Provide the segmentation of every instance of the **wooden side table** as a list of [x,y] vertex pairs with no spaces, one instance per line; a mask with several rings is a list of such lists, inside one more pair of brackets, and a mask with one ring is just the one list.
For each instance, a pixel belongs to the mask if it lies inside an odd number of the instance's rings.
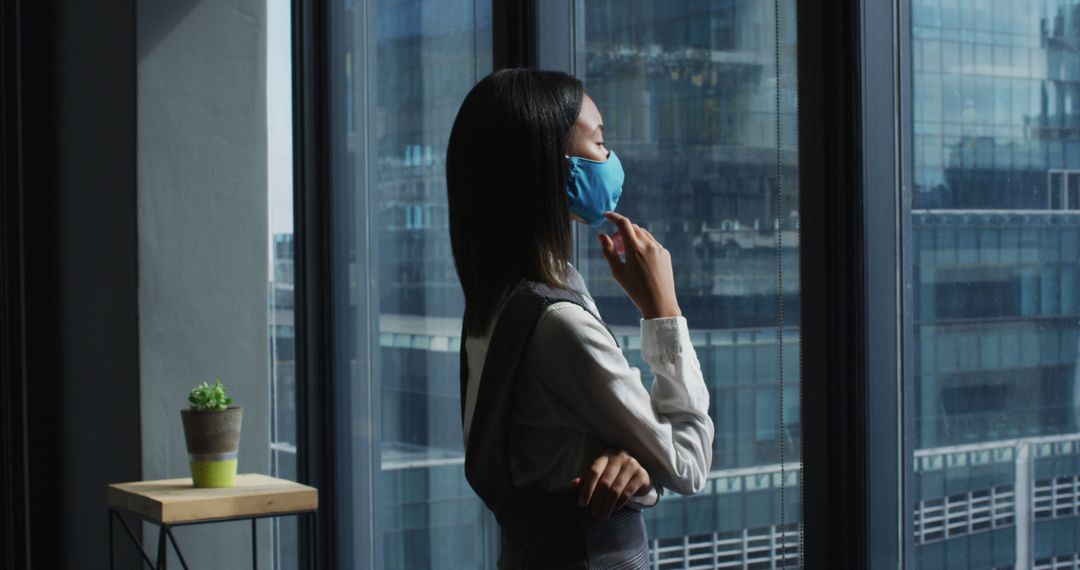
[[[172,527],[247,519],[251,519],[253,567],[257,569],[257,552],[256,521],[260,518],[294,515],[309,516],[314,536],[318,505],[318,494],[315,488],[290,481],[259,474],[238,474],[235,487],[202,489],[192,487],[192,478],[185,478],[112,484],[107,486],[107,499],[109,514],[109,541],[110,569],[114,568],[113,535],[113,519],[119,519],[128,535],[139,550],[145,563],[151,568],[166,569],[167,555],[166,536],[172,544],[182,566],[187,570],[188,566],[171,531]],[[157,561],[155,565],[123,517],[124,511],[160,527],[157,548]]]

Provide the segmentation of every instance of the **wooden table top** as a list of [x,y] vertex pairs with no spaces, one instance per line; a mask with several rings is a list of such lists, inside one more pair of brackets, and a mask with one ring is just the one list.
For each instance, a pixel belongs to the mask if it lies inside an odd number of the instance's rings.
[[294,482],[260,474],[237,474],[236,486],[227,488],[194,488],[190,477],[184,478],[111,484],[107,488],[107,502],[110,507],[134,513],[156,522],[168,524],[197,522],[233,518],[304,512],[318,510],[318,489]]

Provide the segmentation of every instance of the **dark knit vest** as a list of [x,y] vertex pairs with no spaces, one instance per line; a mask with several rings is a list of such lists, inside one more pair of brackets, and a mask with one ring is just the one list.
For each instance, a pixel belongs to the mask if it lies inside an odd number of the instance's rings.
[[[572,292],[526,281],[512,292],[497,319],[487,350],[466,448],[465,472],[470,485],[494,514],[500,528],[500,551],[498,565],[499,569],[580,569],[584,570],[649,568],[648,541],[641,512],[625,507],[606,520],[593,517],[587,508],[577,507],[577,491],[555,494],[519,488],[513,484],[510,459],[512,442],[510,438],[511,410],[519,366],[537,323],[546,308],[556,302],[573,302],[600,319]],[[464,332],[461,347],[461,395],[463,424],[468,374]]]

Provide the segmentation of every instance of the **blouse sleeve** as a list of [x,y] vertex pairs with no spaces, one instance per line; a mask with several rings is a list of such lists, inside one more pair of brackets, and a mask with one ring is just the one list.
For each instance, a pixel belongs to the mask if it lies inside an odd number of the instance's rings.
[[569,407],[582,417],[596,436],[611,446],[625,450],[641,463],[660,486],[682,494],[694,494],[704,489],[711,465],[714,425],[708,413],[709,395],[684,317],[641,320],[642,355],[655,377],[650,394],[645,390],[639,369],[631,367],[605,327],[582,308],[572,303],[556,303],[545,312],[538,323],[529,350],[529,360],[535,374]]

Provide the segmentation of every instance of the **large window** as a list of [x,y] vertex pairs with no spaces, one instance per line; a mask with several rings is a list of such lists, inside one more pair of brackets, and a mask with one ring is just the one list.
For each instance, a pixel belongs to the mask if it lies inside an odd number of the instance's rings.
[[444,157],[451,126],[463,98],[476,81],[491,72],[491,3],[471,0],[346,0],[331,2],[332,132],[335,360],[339,497],[338,535],[342,568],[490,568],[495,550],[494,524],[464,478],[459,398],[458,363],[463,302],[449,246]]
[[[270,475],[290,480],[297,480],[297,462],[295,334],[295,279],[294,252],[292,108],[292,47],[290,39],[290,0],[267,0],[266,56],[268,184],[268,258],[269,268],[268,299],[269,383],[270,405]],[[272,518],[272,559],[275,570],[299,568],[298,528],[295,517]]]
[[[620,211],[650,229],[672,252],[679,296],[711,391],[716,438],[711,482],[697,497],[666,496],[647,515],[655,568],[792,566],[840,560],[847,566],[934,568],[1080,568],[1080,0],[853,0],[811,9],[792,0],[685,2],[650,0],[582,0],[493,3],[465,0],[333,0],[327,24],[330,117],[332,360],[337,538],[344,567],[492,567],[497,546],[494,523],[463,479],[457,376],[462,302],[448,246],[443,165],[448,129],[464,93],[498,61],[536,58],[579,76],[604,115],[607,144],[619,153],[627,175]],[[636,311],[607,273],[591,229],[576,227],[575,261],[630,361],[642,368]],[[796,70],[797,7],[803,20],[801,75]],[[814,514],[803,518],[803,480]],[[800,255],[814,270],[800,275]]]
[[907,502],[913,511],[915,563],[920,568],[1075,568],[1080,566],[1080,448],[1078,352],[1080,202],[1077,198],[1080,163],[1080,6],[1075,0],[1003,1],[917,0],[911,1],[912,141],[914,180],[911,221],[914,359],[914,496]]
[[[653,1],[582,0],[573,3],[573,29],[555,29],[539,37],[540,52],[573,36],[576,72],[602,111],[609,145],[621,156],[628,177],[619,209],[647,227],[672,251],[680,298],[710,388],[716,433],[713,472],[704,492],[688,499],[669,493],[647,515],[655,567],[799,567],[800,561],[798,181],[794,2],[744,0],[707,4]],[[497,551],[497,527],[464,478],[458,376],[462,298],[449,247],[444,166],[449,129],[465,93],[493,68],[492,2],[467,0],[340,0],[329,3],[331,238],[333,401],[336,482],[335,521],[341,568],[493,568]],[[641,365],[637,312],[609,277],[590,230],[579,228],[576,262],[631,362]]]
[[[618,152],[627,174],[619,210],[647,228],[671,251],[679,298],[711,393],[711,413],[716,429],[711,480],[703,493],[693,497],[666,496],[657,507],[646,512],[654,558],[662,568],[774,565],[798,566],[800,507],[798,186],[795,3],[751,0],[707,3],[606,0],[583,1],[584,41],[578,43],[578,73],[604,116],[606,145]],[[639,313],[611,277],[591,230],[579,242],[579,263],[604,319],[616,329],[629,360],[648,370],[640,356]]]

